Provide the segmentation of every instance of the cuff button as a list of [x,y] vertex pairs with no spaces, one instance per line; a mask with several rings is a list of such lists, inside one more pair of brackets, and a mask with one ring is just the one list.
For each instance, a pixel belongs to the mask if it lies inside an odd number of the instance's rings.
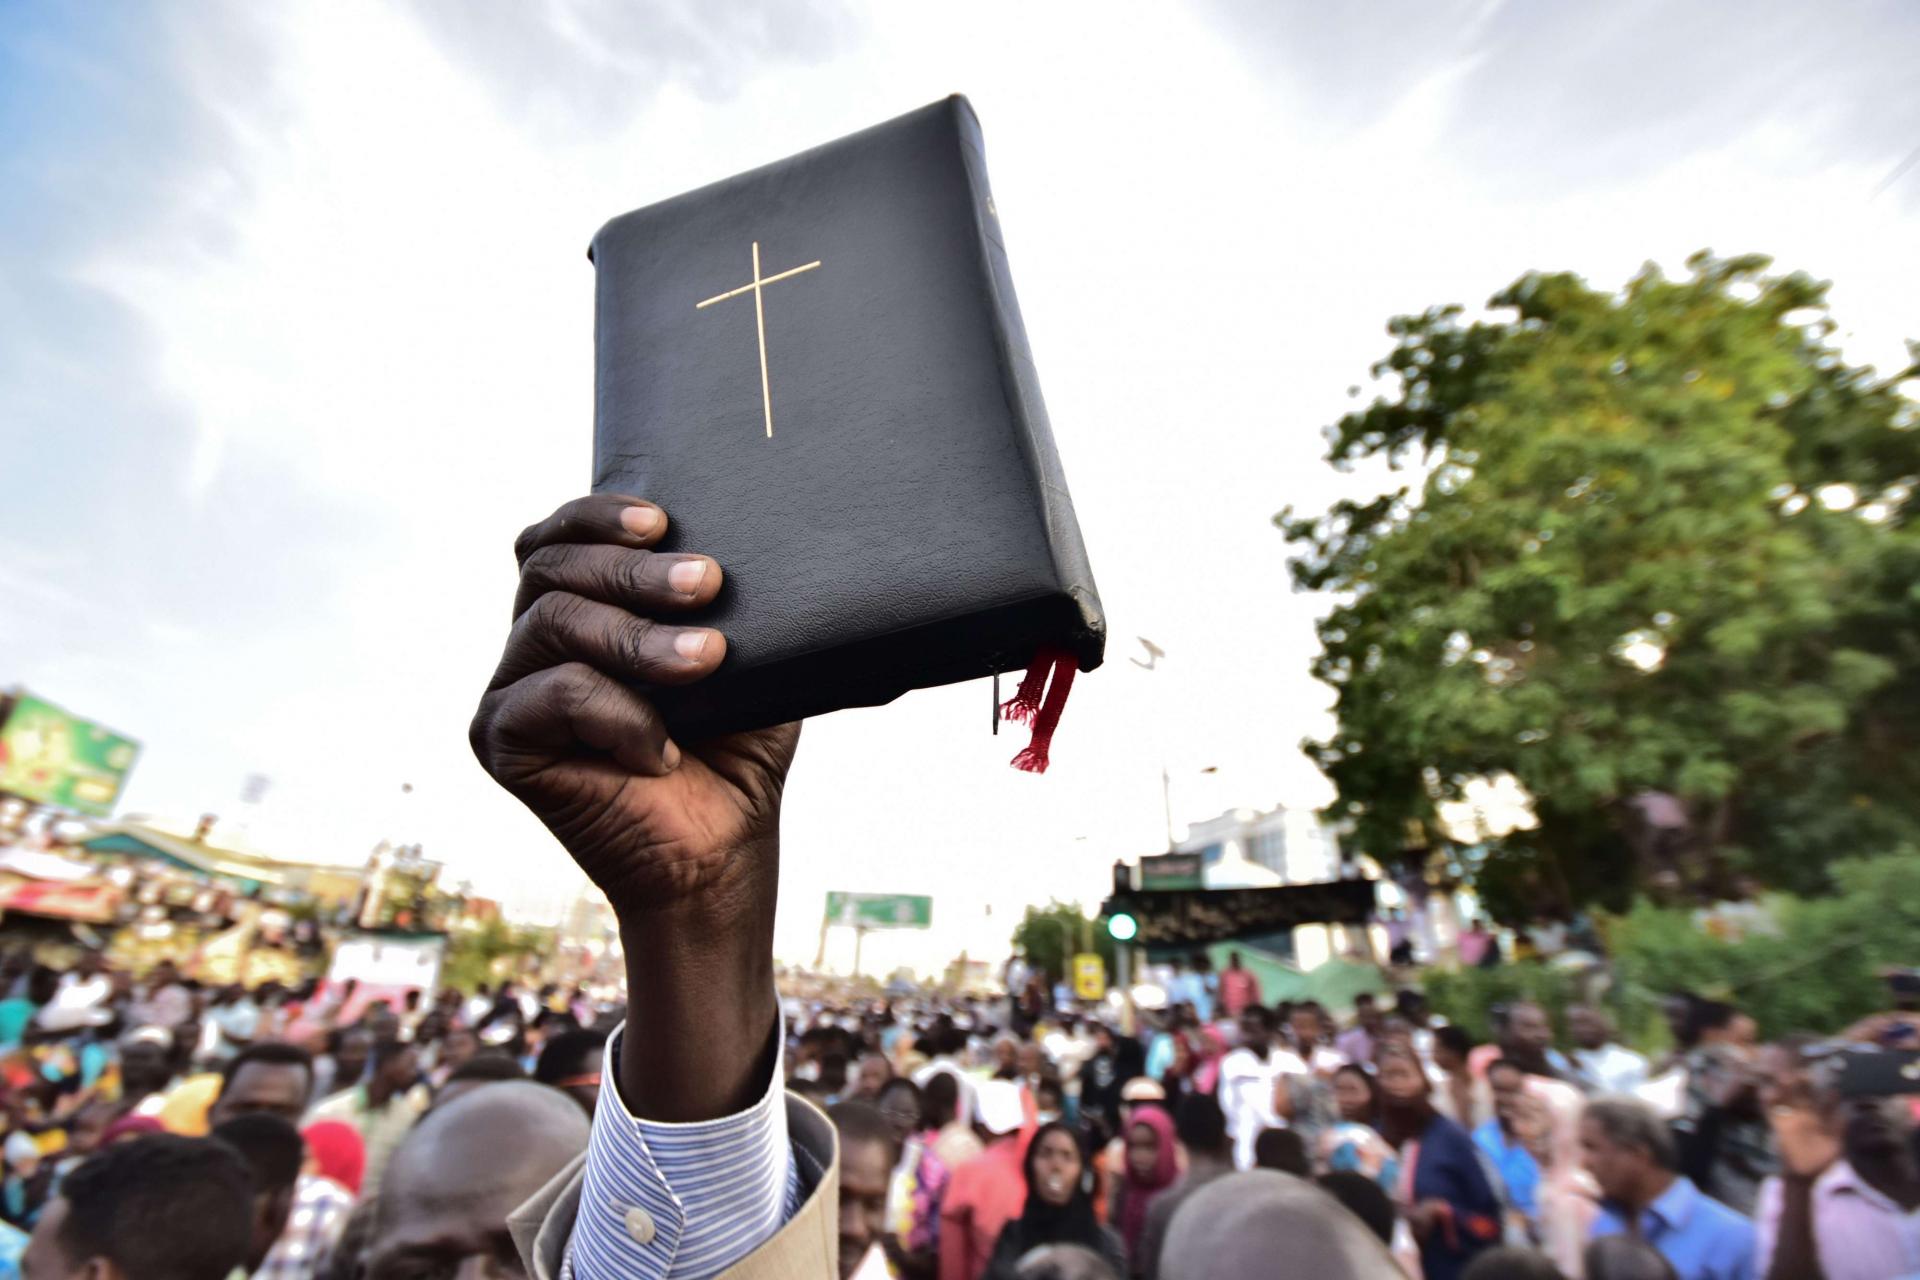
[[650,1244],[656,1237],[657,1231],[654,1219],[645,1209],[637,1206],[628,1209],[624,1216],[624,1226],[634,1242],[642,1246]]

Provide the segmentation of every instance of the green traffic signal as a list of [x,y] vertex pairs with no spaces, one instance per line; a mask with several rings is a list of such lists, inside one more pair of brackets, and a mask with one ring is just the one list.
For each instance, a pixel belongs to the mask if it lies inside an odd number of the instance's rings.
[[1111,937],[1117,941],[1126,942],[1135,938],[1138,932],[1138,922],[1131,914],[1119,913],[1109,917],[1107,921],[1107,929]]

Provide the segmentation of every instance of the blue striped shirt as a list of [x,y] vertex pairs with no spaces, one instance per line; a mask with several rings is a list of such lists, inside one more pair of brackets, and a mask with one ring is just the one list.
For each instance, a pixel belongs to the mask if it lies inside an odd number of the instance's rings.
[[[699,1280],[720,1274],[758,1248],[797,1212],[803,1197],[801,1179],[789,1139],[780,1060],[777,1056],[766,1094],[748,1110],[732,1116],[690,1124],[661,1123],[634,1118],[620,1095],[614,1070],[606,1074],[591,1131],[581,1197],[562,1280]],[[608,1039],[605,1062],[619,1063],[620,1028]]]

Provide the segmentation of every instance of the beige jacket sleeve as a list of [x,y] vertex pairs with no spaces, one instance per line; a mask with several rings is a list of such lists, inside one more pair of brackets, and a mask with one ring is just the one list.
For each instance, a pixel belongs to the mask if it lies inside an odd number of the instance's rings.
[[[838,1141],[829,1119],[811,1104],[791,1093],[785,1096],[789,1134],[805,1197],[795,1215],[758,1249],[723,1274],[726,1280],[830,1280],[838,1275]],[[579,1205],[586,1157],[581,1155],[508,1219],[510,1230],[531,1280],[560,1280]]]

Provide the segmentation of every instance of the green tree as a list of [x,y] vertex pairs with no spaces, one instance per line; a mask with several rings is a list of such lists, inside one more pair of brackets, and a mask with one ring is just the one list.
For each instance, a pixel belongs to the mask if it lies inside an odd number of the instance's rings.
[[551,953],[554,943],[554,931],[550,929],[510,925],[498,919],[488,919],[475,930],[457,932],[449,937],[441,983],[470,993],[482,983],[491,984],[504,974],[496,972],[498,961],[509,961],[508,972],[516,972],[527,958]]
[[1115,944],[1107,933],[1104,920],[1088,916],[1078,903],[1065,904],[1052,900],[1045,908],[1028,906],[1013,934],[1013,942],[1026,956],[1029,963],[1046,970],[1050,983],[1067,974],[1071,956],[1082,951],[1086,943],[1103,958],[1110,982],[1115,972]]
[[[1909,498],[1920,471],[1920,413],[1900,388],[1916,366],[1884,381],[1833,350],[1823,284],[1800,274],[1770,274],[1768,258],[1699,256],[1679,281],[1649,265],[1617,295],[1594,290],[1573,274],[1529,274],[1491,300],[1495,318],[1468,323],[1455,305],[1390,322],[1395,348],[1374,370],[1392,390],[1330,428],[1330,464],[1416,465],[1422,476],[1371,501],[1342,501],[1318,518],[1276,517],[1300,550],[1291,563],[1296,588],[1335,595],[1313,671],[1337,691],[1338,733],[1304,747],[1338,788],[1330,816],[1350,824],[1356,847],[1384,859],[1447,846],[1435,810],[1475,780],[1508,773],[1530,793],[1538,825],[1476,850],[1483,890],[1509,912],[1599,899],[1623,907],[1637,882],[1717,893],[1743,872],[1803,892],[1823,887],[1828,860],[1920,840],[1920,543]],[[1658,796],[1672,796],[1684,825],[1659,822]]]

